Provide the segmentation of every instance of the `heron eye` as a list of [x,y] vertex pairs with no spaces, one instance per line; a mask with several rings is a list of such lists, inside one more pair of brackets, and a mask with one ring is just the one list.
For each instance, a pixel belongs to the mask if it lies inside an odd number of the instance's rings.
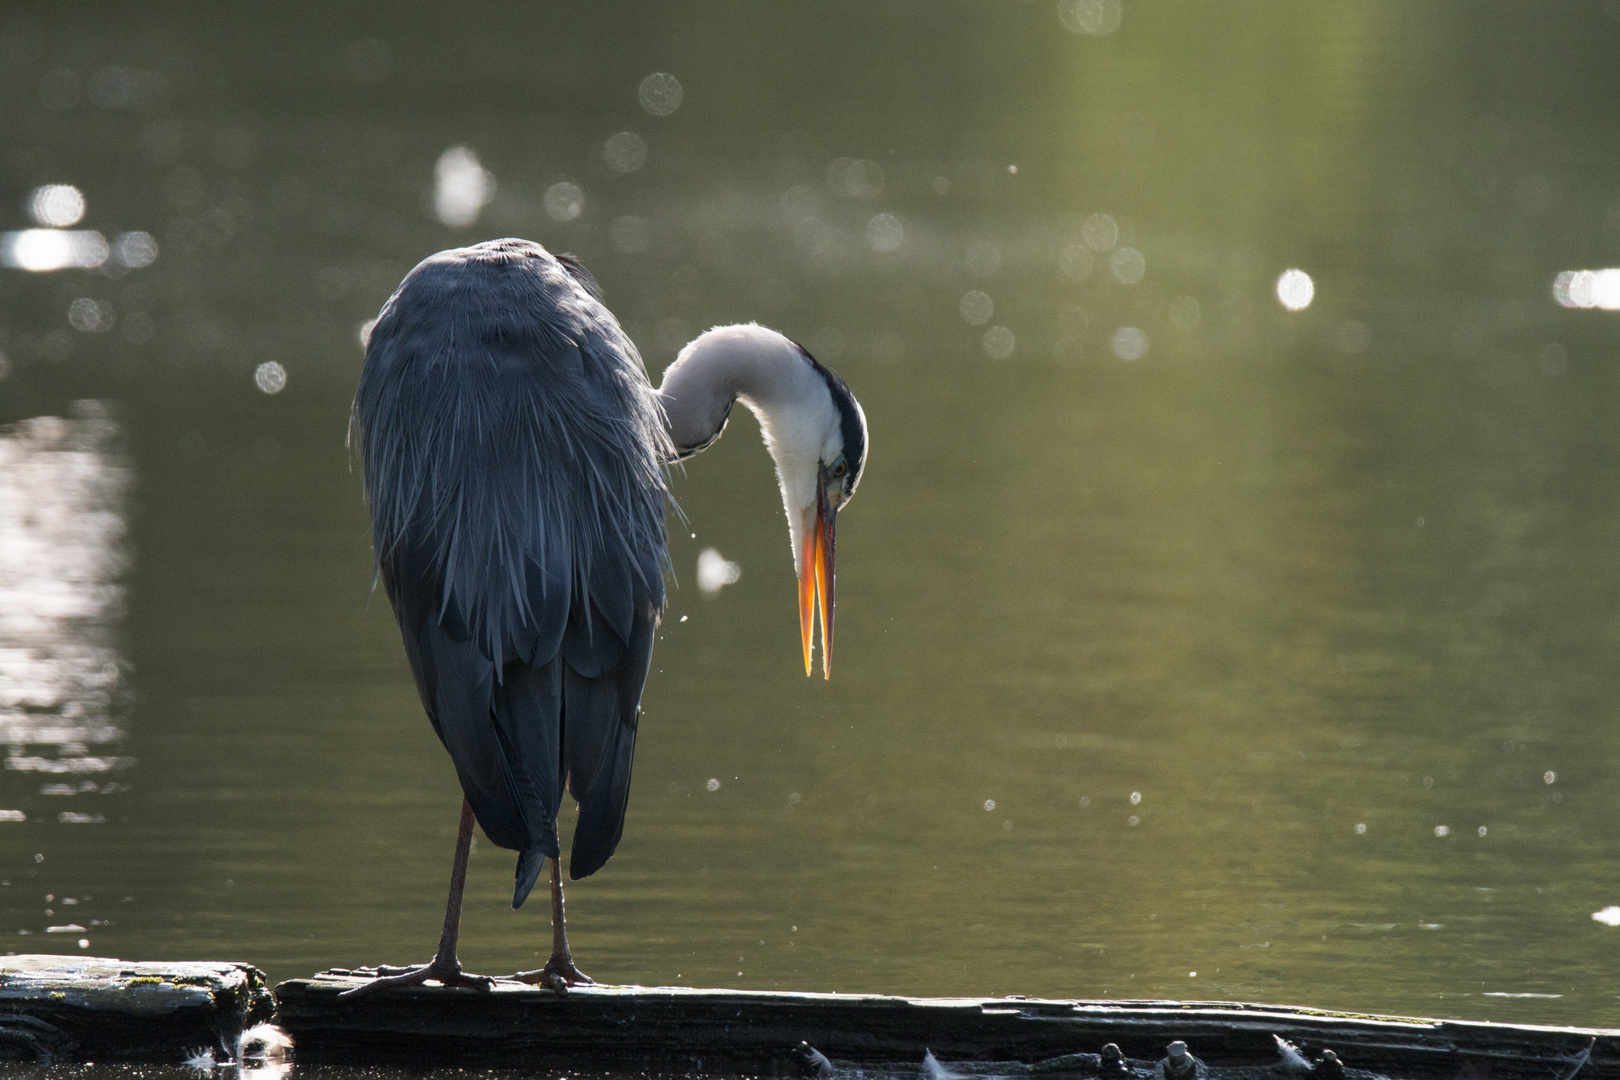
[[835,464],[831,474],[834,478],[841,478],[847,473],[847,466],[845,462],[841,460]]

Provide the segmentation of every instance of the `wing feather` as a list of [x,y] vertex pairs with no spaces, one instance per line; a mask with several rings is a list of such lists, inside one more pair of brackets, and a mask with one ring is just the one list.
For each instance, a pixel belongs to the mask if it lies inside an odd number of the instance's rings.
[[556,821],[565,782],[582,805],[569,871],[576,879],[602,866],[622,835],[639,705],[663,598],[665,463],[675,457],[640,356],[595,294],[594,281],[575,260],[560,262],[535,243],[505,240],[438,254],[416,267],[384,307],[371,336],[351,419],[372,515],[374,555],[397,617],[425,709],[490,840],[520,853],[515,904],[538,877],[539,857],[559,855]]

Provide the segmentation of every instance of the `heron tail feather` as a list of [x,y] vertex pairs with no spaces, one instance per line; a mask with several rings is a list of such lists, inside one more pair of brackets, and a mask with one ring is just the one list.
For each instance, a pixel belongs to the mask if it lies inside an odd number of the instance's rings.
[[512,905],[514,909],[520,908],[536,883],[544,866],[547,854],[542,847],[536,846],[525,851],[520,855],[516,866],[514,895]]

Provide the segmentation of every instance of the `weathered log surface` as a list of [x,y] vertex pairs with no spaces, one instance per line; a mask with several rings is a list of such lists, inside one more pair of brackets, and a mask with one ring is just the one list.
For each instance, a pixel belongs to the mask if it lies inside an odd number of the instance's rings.
[[951,999],[605,986],[577,988],[565,997],[515,983],[499,983],[493,992],[429,987],[388,990],[360,1000],[338,1000],[337,994],[364,981],[342,972],[278,985],[278,1023],[294,1036],[300,1062],[545,1066],[569,1070],[629,1069],[659,1073],[795,1075],[803,1068],[796,1049],[802,1039],[836,1062],[916,1068],[929,1048],[942,1062],[1045,1062],[1034,1071],[1095,1075],[1095,1056],[1105,1043],[1118,1043],[1139,1075],[1149,1075],[1170,1041],[1180,1039],[1219,1077],[1285,1076],[1274,1035],[1296,1044],[1313,1063],[1331,1048],[1347,1068],[1418,1080],[1451,1080],[1460,1076],[1506,1080],[1620,1080],[1620,1030],[1577,1029],[1369,1016],[1296,1008],[1220,1003]]
[[248,1025],[269,1019],[275,1005],[263,974],[249,965],[229,963],[132,963],[114,959],[40,955],[0,957],[0,1060],[49,1061],[134,1061],[178,1063],[193,1049],[219,1047],[221,1039],[232,1039]]

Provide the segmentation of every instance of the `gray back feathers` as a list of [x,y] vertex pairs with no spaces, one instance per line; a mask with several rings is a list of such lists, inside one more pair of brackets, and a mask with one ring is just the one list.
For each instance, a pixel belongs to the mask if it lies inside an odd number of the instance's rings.
[[605,576],[646,576],[648,553],[661,575],[666,462],[675,456],[637,351],[614,318],[568,267],[530,241],[500,240],[434,255],[416,267],[384,306],[370,338],[352,417],[372,513],[374,550],[380,565],[400,545],[430,541],[441,588],[441,616],[466,628],[497,667],[523,649],[536,616],[530,604],[559,588],[582,595]]

